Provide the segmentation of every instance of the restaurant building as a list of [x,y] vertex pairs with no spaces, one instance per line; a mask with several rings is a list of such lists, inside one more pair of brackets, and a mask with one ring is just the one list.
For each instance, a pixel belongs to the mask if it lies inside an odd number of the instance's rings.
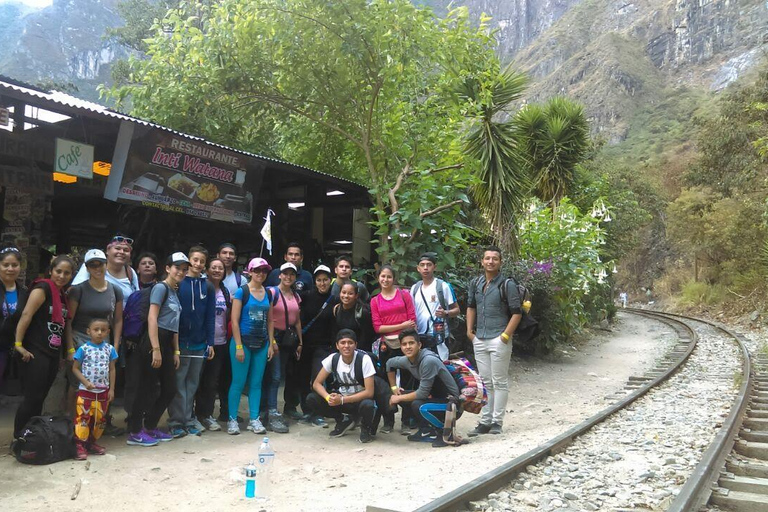
[[[365,188],[351,181],[293,164],[219,145],[55,91],[46,91],[0,75],[0,241],[17,244],[28,257],[27,279],[39,274],[50,253],[81,253],[91,247],[102,247],[116,232],[134,238],[135,254],[146,249],[161,256],[199,242],[214,251],[223,240],[237,244],[241,262],[259,253],[279,264],[287,242],[298,241],[305,248],[305,268],[321,261],[330,264],[335,255],[351,253],[357,265],[371,262],[371,235],[368,223],[369,198]],[[268,255],[261,232],[268,210],[272,210],[273,257]]]

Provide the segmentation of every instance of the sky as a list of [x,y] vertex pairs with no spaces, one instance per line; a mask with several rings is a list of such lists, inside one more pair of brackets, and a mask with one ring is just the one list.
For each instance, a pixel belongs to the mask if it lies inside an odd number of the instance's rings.
[[21,3],[31,7],[39,8],[46,7],[52,4],[52,0],[0,0],[0,4],[7,3]]

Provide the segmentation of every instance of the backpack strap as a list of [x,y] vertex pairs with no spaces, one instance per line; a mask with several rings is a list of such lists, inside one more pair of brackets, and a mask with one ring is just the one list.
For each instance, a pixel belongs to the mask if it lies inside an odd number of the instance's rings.
[[363,375],[363,358],[367,355],[363,350],[356,349],[355,354],[354,367],[355,377],[359,384],[364,387],[365,385],[365,379]]
[[435,278],[436,284],[436,290],[438,301],[440,305],[443,310],[447,311],[449,305],[446,300],[443,287],[444,281],[438,278]]
[[331,368],[334,379],[337,386],[340,384],[340,380],[339,376],[338,367],[341,355],[338,351],[333,356],[331,363]]
[[248,303],[250,296],[250,291],[247,283],[240,285],[240,289],[242,293],[242,307],[246,307],[244,306]]

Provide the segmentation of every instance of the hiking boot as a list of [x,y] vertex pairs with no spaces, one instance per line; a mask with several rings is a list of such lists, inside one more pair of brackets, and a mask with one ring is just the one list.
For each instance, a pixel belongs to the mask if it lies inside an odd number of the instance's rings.
[[94,441],[89,442],[86,447],[88,453],[96,455],[102,455],[106,454],[106,448],[98,444]]
[[79,443],[76,443],[76,451],[75,460],[86,460],[87,458],[88,452],[85,446],[81,442],[77,442]]
[[227,433],[230,435],[236,435],[240,434],[240,430],[238,422],[236,419],[229,419],[227,422]]
[[272,431],[278,433],[288,433],[289,429],[281,415],[273,412],[269,414],[269,417],[267,423],[267,430]]
[[336,427],[328,434],[332,437],[340,437],[344,435],[347,431],[351,429],[355,422],[354,418],[353,418],[347,414],[343,414],[342,418],[336,421]]
[[298,412],[295,408],[285,407],[284,409],[283,416],[293,420],[299,420],[303,417],[302,413]]
[[475,437],[482,434],[488,434],[491,430],[491,426],[480,423],[479,422],[473,430],[469,431],[467,435],[470,437]]
[[362,426],[360,430],[359,442],[364,444],[372,442],[374,439],[370,432],[370,427]]
[[492,434],[497,435],[502,433],[502,427],[501,425],[497,423],[493,423],[490,427],[489,433]]
[[247,428],[247,430],[251,431],[255,434],[262,434],[266,433],[266,430],[262,423],[259,419],[254,419],[249,421]]
[[172,440],[173,436],[160,430],[161,429],[157,428],[152,430],[147,431],[147,434],[159,442],[168,442]]
[[418,430],[418,431],[407,436],[407,440],[413,442],[431,442],[435,440],[435,436],[437,436],[437,432],[430,428],[422,428]]
[[323,417],[317,416],[311,419],[311,424],[314,426],[324,428],[329,428],[329,426],[327,422]]
[[138,433],[133,433],[129,434],[127,441],[127,445],[148,447],[151,446],[155,446],[159,443],[155,438],[151,437],[146,431],[142,430]]
[[184,428],[180,427],[172,427],[174,428],[170,428],[169,432],[171,436],[175,439],[185,437],[188,433]]
[[202,425],[209,431],[220,431],[221,427],[216,419],[211,416],[201,420]]

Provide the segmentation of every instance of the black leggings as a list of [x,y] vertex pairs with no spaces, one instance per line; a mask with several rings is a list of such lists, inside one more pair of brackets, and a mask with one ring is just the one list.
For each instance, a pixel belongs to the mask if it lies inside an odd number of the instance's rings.
[[313,392],[308,395],[306,402],[308,409],[318,416],[334,418],[339,421],[345,413],[359,419],[362,425],[368,429],[372,426],[376,408],[375,402],[371,399],[367,399],[354,403],[335,406],[330,406],[323,397],[322,399],[317,393]]
[[[172,340],[175,333],[159,327],[158,332],[162,362],[160,368],[151,368],[152,352],[148,334],[144,336],[136,349],[138,353],[127,377],[134,382],[138,382],[137,391],[131,407],[131,412],[128,424],[129,432],[137,433],[142,429],[142,425],[148,430],[156,429],[160,419],[177,392],[174,362],[174,352]],[[152,392],[159,382],[159,391],[158,395]]]
[[28,421],[34,416],[39,416],[42,412],[44,402],[57,376],[60,360],[57,356],[52,357],[41,352],[31,349],[34,358],[25,363],[19,359],[20,374],[23,392],[23,400],[16,413],[14,424],[14,438],[19,437]]
[[[214,358],[204,362],[200,383],[195,398],[195,408],[194,412],[197,418],[201,420],[213,416],[216,394],[220,387],[223,365],[231,360],[227,344],[213,346]],[[226,412],[226,398],[220,410]],[[226,384],[229,386],[230,382]]]
[[[418,382],[408,370],[400,370],[400,386],[406,393],[414,390],[418,388]],[[379,360],[382,367],[386,368],[387,361],[393,357],[404,356],[403,352],[399,349],[392,349],[386,346],[386,350],[380,350]],[[403,404],[401,419],[403,423],[408,423],[411,419],[415,417],[410,407]],[[385,424],[394,425],[394,420],[395,411],[387,413],[383,413]],[[384,347],[384,341],[381,346]]]

